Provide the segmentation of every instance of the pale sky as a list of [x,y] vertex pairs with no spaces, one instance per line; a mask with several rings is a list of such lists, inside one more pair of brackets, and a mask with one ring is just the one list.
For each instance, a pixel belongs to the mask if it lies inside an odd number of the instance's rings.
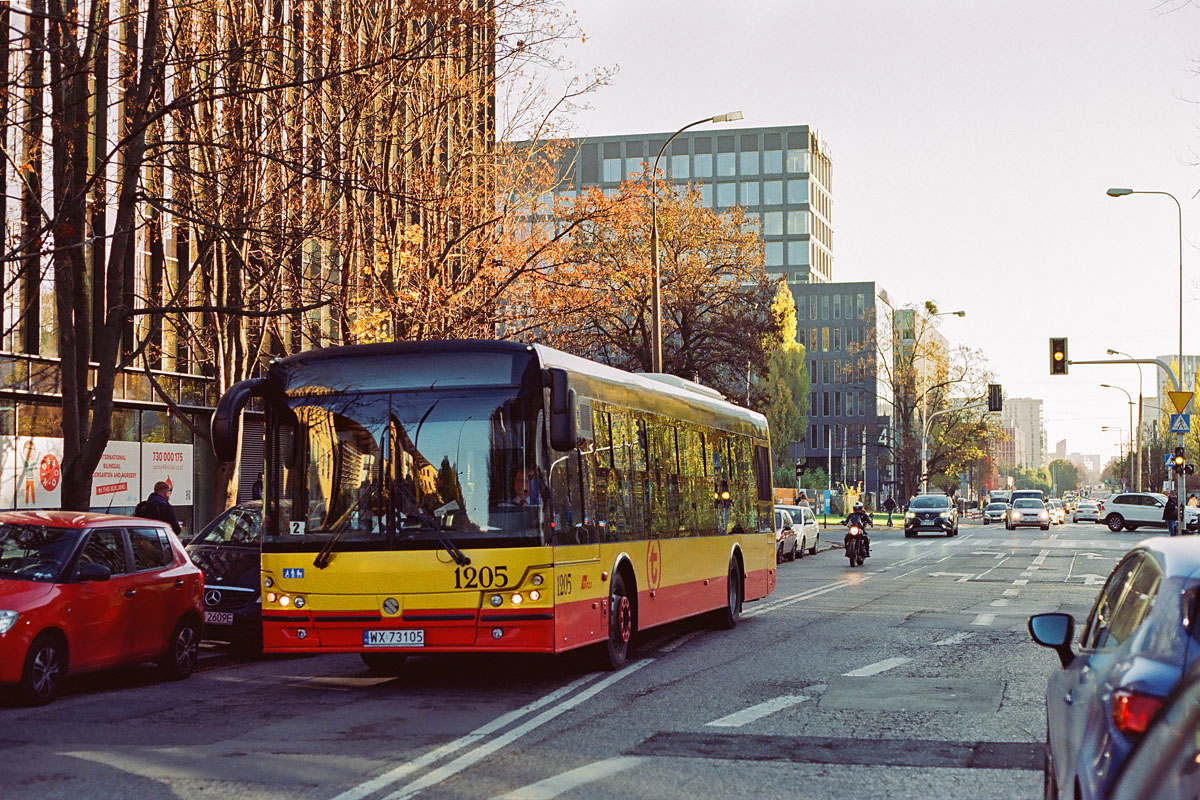
[[[700,117],[741,109],[742,127],[809,124],[826,140],[833,156],[834,280],[875,280],[899,305],[933,299],[945,310],[965,309],[966,318],[944,317],[941,330],[951,341],[982,350],[1009,396],[1043,398],[1049,449],[1065,437],[1070,451],[1116,455],[1118,434],[1100,432],[1101,425],[1129,427],[1125,395],[1098,385],[1111,382],[1137,394],[1137,367],[1075,366],[1066,378],[1048,375],[1048,336],[1068,336],[1071,359],[1103,359],[1107,347],[1149,357],[1178,350],[1178,215],[1169,197],[1106,197],[1108,186],[1172,192],[1184,206],[1184,352],[1200,353],[1200,197],[1200,104],[1200,8],[1148,0],[904,0],[742,0],[566,0],[588,38],[568,52],[580,66],[618,65],[613,83],[591,97],[592,108],[576,115],[574,136],[673,130]],[[1146,395],[1155,392],[1152,369],[1145,366]]]

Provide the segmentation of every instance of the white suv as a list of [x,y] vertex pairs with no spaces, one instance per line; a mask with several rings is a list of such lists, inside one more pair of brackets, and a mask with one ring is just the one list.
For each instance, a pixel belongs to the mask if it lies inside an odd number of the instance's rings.
[[[1141,527],[1166,528],[1163,512],[1167,499],[1164,494],[1128,492],[1115,495],[1104,502],[1103,521],[1113,533],[1122,530],[1134,531]],[[1195,526],[1199,511],[1194,508],[1186,508],[1186,520],[1189,527]]]

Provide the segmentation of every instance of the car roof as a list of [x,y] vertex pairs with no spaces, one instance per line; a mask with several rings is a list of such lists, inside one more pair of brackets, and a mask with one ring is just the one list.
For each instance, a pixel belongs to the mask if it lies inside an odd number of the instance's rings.
[[21,510],[0,512],[0,524],[33,525],[80,529],[92,527],[121,525],[133,522],[139,525],[152,525],[160,527],[168,527],[163,522],[147,518],[87,512],[56,510]]
[[1173,576],[1179,575],[1200,578],[1200,537],[1184,537],[1154,536],[1138,542],[1134,549],[1146,550],[1159,555],[1162,561],[1166,575]]

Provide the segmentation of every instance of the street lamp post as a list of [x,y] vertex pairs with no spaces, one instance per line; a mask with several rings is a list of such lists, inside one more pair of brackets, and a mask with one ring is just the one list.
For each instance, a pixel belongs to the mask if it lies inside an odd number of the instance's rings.
[[1135,362],[1138,368],[1139,378],[1139,388],[1137,430],[1136,437],[1136,450],[1137,474],[1135,490],[1141,492],[1143,485],[1143,401],[1142,364],[1135,361],[1134,357],[1126,353],[1109,348],[1106,354],[1124,356]]
[[[661,286],[658,251],[657,208],[657,194],[652,182],[651,187],[651,207],[652,217],[651,240],[651,256],[653,276],[652,291],[652,334],[651,371],[655,373],[663,372],[662,349]],[[679,134],[694,126],[710,122],[714,123],[731,122],[743,119],[743,112],[736,111],[701,119],[684,126],[671,135],[662,146],[653,163],[651,174],[651,182],[656,179],[659,162],[666,149]]]
[[1124,457],[1125,441],[1125,432],[1122,426],[1102,426],[1101,429],[1104,432],[1109,432],[1114,431],[1118,432],[1119,438],[1118,437],[1119,458]]
[[1133,403],[1132,398],[1129,392],[1121,387],[1105,384],[1101,384],[1101,388],[1108,388],[1117,390],[1125,393],[1128,399],[1129,406],[1130,438],[1130,466],[1130,480],[1129,489],[1134,490],[1133,469],[1133,452],[1134,441],[1132,425],[1133,425]]
[[[928,355],[924,355],[922,359],[922,409],[921,470],[922,492],[927,494],[928,488],[927,464],[928,460],[927,446],[928,422],[932,415],[927,415],[927,404],[928,384],[927,377]],[[966,317],[965,309],[951,312],[936,312],[929,315],[930,318],[949,315],[960,317]]]
[[[1175,203],[1177,207],[1178,234],[1179,277],[1178,361],[1177,372],[1177,385],[1179,390],[1184,390],[1183,375],[1183,294],[1184,290],[1183,265],[1182,208],[1177,198],[1169,192],[1154,190],[1137,190],[1113,187],[1107,190],[1108,196],[1121,197],[1135,194],[1160,195],[1170,197]],[[1186,475],[1181,473],[1178,477],[1179,486],[1177,494],[1179,509],[1179,529],[1181,533],[1186,530],[1185,517]],[[1177,439],[1177,446],[1184,446],[1185,434],[1179,433]]]

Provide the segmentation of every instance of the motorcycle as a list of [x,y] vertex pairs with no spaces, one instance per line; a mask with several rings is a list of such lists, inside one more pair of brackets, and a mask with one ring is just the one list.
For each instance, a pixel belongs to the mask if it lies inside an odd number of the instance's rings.
[[865,557],[865,545],[862,540],[863,531],[858,525],[851,525],[844,539],[845,554],[849,561],[850,567],[863,565]]

